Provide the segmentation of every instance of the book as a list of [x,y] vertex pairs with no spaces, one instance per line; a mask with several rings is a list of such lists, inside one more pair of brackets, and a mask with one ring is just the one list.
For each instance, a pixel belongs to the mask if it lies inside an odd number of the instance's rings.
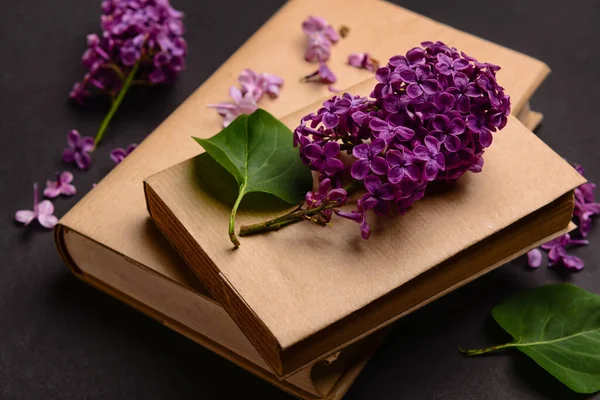
[[[503,64],[502,82],[512,96],[515,111],[532,129],[540,122],[542,115],[528,109],[527,102],[550,70],[541,61],[454,29],[399,7],[381,1],[333,0],[324,3],[317,0],[296,0],[287,3],[235,53],[125,160],[116,167],[91,191],[61,219],[55,231],[57,247],[66,263],[78,278],[141,311],[255,374],[302,398],[318,398],[340,394],[353,381],[380,339],[371,339],[364,356],[352,362],[338,378],[327,378],[328,385],[312,381],[310,369],[302,370],[304,378],[279,380],[227,313],[189,269],[151,222],[146,211],[142,182],[147,176],[196,155],[200,148],[190,142],[190,136],[209,136],[219,130],[221,120],[214,110],[207,110],[205,105],[226,100],[229,86],[236,84],[236,76],[245,68],[279,75],[286,80],[279,99],[261,99],[261,107],[280,117],[330,95],[325,85],[299,83],[299,78],[312,72],[317,66],[303,61],[304,38],[300,28],[301,21],[310,14],[322,15],[335,25],[345,24],[351,28],[350,35],[334,46],[330,65],[339,77],[338,88],[348,87],[372,76],[370,72],[346,66],[348,52],[369,50],[374,56],[382,60],[416,45],[423,39],[442,39],[484,60]],[[410,26],[410,32],[398,31],[397,26]],[[323,369],[321,362],[313,368]],[[382,42],[381,37],[394,38]]]
[[[298,223],[273,233],[245,237],[240,248],[234,252],[226,231],[231,205],[219,200],[199,182],[203,174],[215,174],[215,164],[202,163],[203,154],[162,171],[145,180],[146,201],[152,219],[276,372],[285,377],[367,335],[490,270],[499,262],[549,236],[568,229],[572,216],[574,188],[585,182],[583,177],[515,118],[510,118],[508,125],[494,135],[494,144],[486,151],[483,173],[468,173],[455,184],[447,185],[442,192],[427,195],[402,216],[375,219],[375,229],[368,241],[361,240],[357,223],[339,217],[323,230],[306,223]],[[260,222],[282,215],[285,211],[266,212],[249,210],[238,214],[237,226]],[[285,117],[282,121],[293,131],[301,118],[319,108],[317,104]],[[373,79],[348,90],[353,95],[368,96],[377,82]]]
[[[65,260],[77,276],[89,284],[114,297],[225,358],[296,397],[304,399],[340,399],[364,367],[385,336],[386,332],[365,339],[352,348],[340,353],[335,362],[320,363],[304,369],[284,380],[279,380],[225,311],[212,297],[204,286],[194,277],[189,275],[189,269],[183,266],[169,270],[169,278],[143,266],[89,238],[65,227],[61,234],[61,245],[69,249],[69,253],[63,253]],[[157,244],[162,241],[157,237]]]

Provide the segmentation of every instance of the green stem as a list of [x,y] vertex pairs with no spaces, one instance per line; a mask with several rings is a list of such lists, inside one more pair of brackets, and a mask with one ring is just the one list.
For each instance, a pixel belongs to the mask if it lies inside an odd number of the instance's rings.
[[133,81],[133,79],[136,74],[138,70],[140,65],[140,61],[138,61],[133,67],[131,71],[124,82],[122,87],[117,96],[112,103],[110,109],[108,113],[102,122],[97,132],[95,139],[95,147],[99,144],[103,137],[107,129],[109,124],[122,102]]
[[245,225],[240,228],[240,236],[248,236],[264,232],[271,231],[276,231],[288,225],[290,225],[303,220],[303,217],[289,217],[288,219],[277,222],[273,220],[255,224],[249,225]]
[[511,342],[506,344],[491,346],[486,348],[480,349],[467,350],[463,349],[459,346],[458,348],[459,352],[466,356],[472,356],[484,354],[507,348],[515,347],[519,346],[517,342]]
[[229,221],[229,235],[230,241],[234,244],[235,248],[239,248],[240,243],[235,234],[235,220],[238,209],[242,199],[245,194],[246,186],[246,182],[240,186],[238,196],[232,208]]
[[243,225],[240,229],[240,236],[247,236],[270,231],[276,231],[286,226],[311,218],[307,218],[319,213],[324,210],[334,208],[340,205],[336,202],[330,202],[316,208],[306,210],[298,208],[286,214],[271,220],[249,225]]

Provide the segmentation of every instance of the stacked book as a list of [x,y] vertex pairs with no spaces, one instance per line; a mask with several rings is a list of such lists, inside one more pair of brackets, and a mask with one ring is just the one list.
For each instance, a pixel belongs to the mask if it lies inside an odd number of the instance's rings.
[[[585,180],[531,132],[541,121],[541,115],[529,109],[528,100],[549,72],[545,63],[436,22],[386,2],[354,0],[297,0],[287,3],[131,154],[89,193],[60,222],[55,231],[56,245],[69,268],[82,280],[124,302],[297,397],[308,399],[341,398],[384,338],[388,326],[401,317],[572,228],[573,189]],[[440,40],[475,57],[503,66],[497,78],[511,96],[513,114],[486,154],[484,173],[465,175],[450,192],[421,199],[406,215],[391,220],[367,242],[361,242],[352,221],[340,221],[325,230],[306,224],[296,224],[275,234],[245,238],[243,247],[234,252],[225,232],[229,209],[197,187],[197,174],[202,168],[200,149],[189,137],[209,138],[220,130],[221,118],[206,105],[221,102],[241,70],[247,68],[284,77],[285,85],[278,100],[263,100],[260,105],[293,129],[301,118],[330,96],[325,85],[300,84],[299,77],[309,74],[316,67],[303,61],[305,41],[300,26],[303,19],[314,14],[322,16],[335,26],[348,25],[351,34],[335,46],[329,66],[338,74],[338,87],[367,97],[374,84],[373,73],[345,66],[348,53],[367,51],[382,61],[426,40]],[[269,214],[240,210],[239,224],[265,219]]]

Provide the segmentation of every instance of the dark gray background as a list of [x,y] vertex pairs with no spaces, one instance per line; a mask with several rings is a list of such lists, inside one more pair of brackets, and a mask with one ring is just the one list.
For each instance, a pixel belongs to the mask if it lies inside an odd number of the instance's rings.
[[[31,183],[51,178],[55,170],[65,169],[59,160],[67,131],[75,127],[89,135],[96,131],[104,112],[103,107],[79,108],[67,103],[67,93],[84,72],[79,60],[85,46],[85,34],[99,30],[99,0],[2,0],[0,10],[0,195],[0,399],[169,399],[289,398],[286,394],[115,300],[79,282],[69,274],[56,253],[51,233],[34,227],[24,229],[13,222],[14,211],[31,207]],[[521,258],[400,321],[348,394],[347,399],[579,399],[519,352],[511,352],[480,358],[465,359],[456,350],[456,346],[479,347],[508,339],[488,315],[493,306],[512,293],[546,283],[569,281],[599,293],[600,228],[596,227],[590,236],[591,246],[574,251],[588,263],[584,271],[566,275],[544,268],[530,272]],[[404,0],[397,3],[435,19],[546,61],[554,71],[531,101],[535,109],[545,113],[544,125],[536,132],[562,156],[585,165],[589,180],[600,181],[598,115],[600,51],[600,3],[594,0],[556,1],[507,0],[494,2]],[[172,89],[128,95],[101,148],[93,154],[97,163],[88,173],[77,173],[76,184],[82,195],[113,166],[107,155],[111,148],[141,141],[263,23],[284,2],[270,0],[173,0],[173,5],[185,12],[189,47],[188,68]],[[76,202],[80,195],[73,198],[54,201],[60,217]]]

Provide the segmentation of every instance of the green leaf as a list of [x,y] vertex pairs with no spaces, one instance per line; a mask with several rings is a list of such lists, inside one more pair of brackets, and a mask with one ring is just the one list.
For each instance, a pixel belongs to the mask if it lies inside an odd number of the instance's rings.
[[310,170],[302,163],[297,149],[293,147],[292,132],[282,123],[266,111],[259,109],[250,115],[242,115],[235,119],[229,126],[213,137],[208,139],[194,138],[216,162],[226,169],[235,179],[238,185],[238,195],[231,212],[229,224],[229,235],[232,242],[237,248],[240,244],[235,234],[234,224],[237,211],[243,197],[248,193],[259,192],[271,194],[290,204],[297,204],[303,201],[305,194],[312,188],[312,176]]
[[493,346],[485,349],[461,351],[467,355],[478,355],[501,349],[513,347],[526,354],[555,377],[575,392],[588,394],[600,391],[600,296],[570,284],[558,284],[544,286],[515,295],[494,308],[492,314],[497,323],[514,337],[514,341],[503,345]]

